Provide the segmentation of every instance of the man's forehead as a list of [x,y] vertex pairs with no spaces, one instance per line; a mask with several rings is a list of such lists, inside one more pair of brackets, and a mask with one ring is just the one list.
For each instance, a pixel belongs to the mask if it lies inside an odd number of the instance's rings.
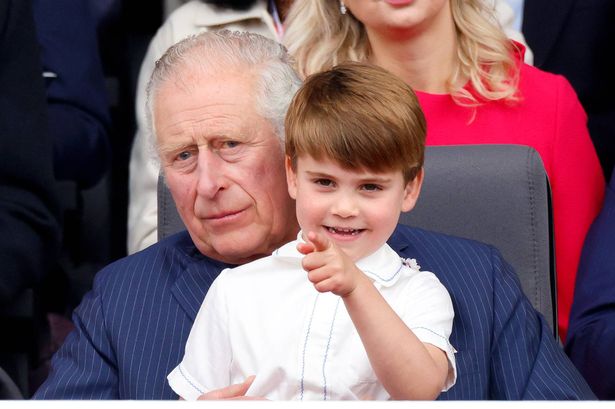
[[257,70],[253,67],[245,65],[229,66],[222,67],[218,66],[213,67],[209,64],[199,65],[198,60],[175,68],[173,73],[170,74],[167,81],[163,82],[162,87],[169,86],[186,91],[189,91],[198,85],[203,86],[236,86],[252,88],[255,84],[255,80],[257,76]]

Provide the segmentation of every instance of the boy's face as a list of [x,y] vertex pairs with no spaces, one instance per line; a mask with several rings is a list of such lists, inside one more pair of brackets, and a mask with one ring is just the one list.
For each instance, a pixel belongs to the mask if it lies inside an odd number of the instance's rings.
[[400,211],[409,211],[414,207],[420,191],[423,175],[422,170],[414,180],[405,184],[401,170],[381,172],[345,169],[335,162],[328,160],[317,160],[307,155],[298,157],[296,171],[292,169],[289,158],[285,159],[289,193],[296,201],[297,219],[305,235],[310,231],[319,232],[335,242],[340,247],[355,261],[373,253],[390,237],[398,222]]

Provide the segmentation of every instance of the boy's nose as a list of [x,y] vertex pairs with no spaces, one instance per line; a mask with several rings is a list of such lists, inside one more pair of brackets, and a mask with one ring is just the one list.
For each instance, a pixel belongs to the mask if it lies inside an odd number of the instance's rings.
[[340,217],[345,218],[354,217],[358,215],[359,211],[358,205],[356,201],[351,197],[347,195],[340,195],[335,202],[332,208],[332,213]]

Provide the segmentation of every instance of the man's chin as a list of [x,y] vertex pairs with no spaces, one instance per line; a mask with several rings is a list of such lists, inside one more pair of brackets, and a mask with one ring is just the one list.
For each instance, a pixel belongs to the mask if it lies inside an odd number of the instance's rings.
[[198,250],[204,255],[210,258],[229,264],[240,265],[261,258],[270,254],[260,248],[250,246],[249,248],[246,244],[256,242],[244,237],[244,240],[217,240],[214,242],[206,242],[202,240],[193,240]]

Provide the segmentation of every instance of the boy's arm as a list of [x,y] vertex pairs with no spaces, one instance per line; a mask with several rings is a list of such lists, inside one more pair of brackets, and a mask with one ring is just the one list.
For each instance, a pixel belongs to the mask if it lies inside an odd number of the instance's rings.
[[298,250],[307,256],[303,259],[303,266],[308,272],[308,277],[318,291],[325,292],[330,291],[342,297],[350,317],[355,325],[376,375],[393,399],[405,400],[410,399],[434,399],[442,390],[448,376],[449,365],[446,353],[433,345],[421,342],[389,305],[365,274],[361,272],[345,253],[327,239],[313,233],[308,233],[308,243],[299,245]]
[[427,400],[436,398],[442,390],[447,378],[449,365],[445,352],[435,346],[421,342],[393,310],[367,277],[363,275],[364,278],[351,293],[342,298],[365,348],[372,366],[377,376],[393,399],[403,400],[414,399]]

